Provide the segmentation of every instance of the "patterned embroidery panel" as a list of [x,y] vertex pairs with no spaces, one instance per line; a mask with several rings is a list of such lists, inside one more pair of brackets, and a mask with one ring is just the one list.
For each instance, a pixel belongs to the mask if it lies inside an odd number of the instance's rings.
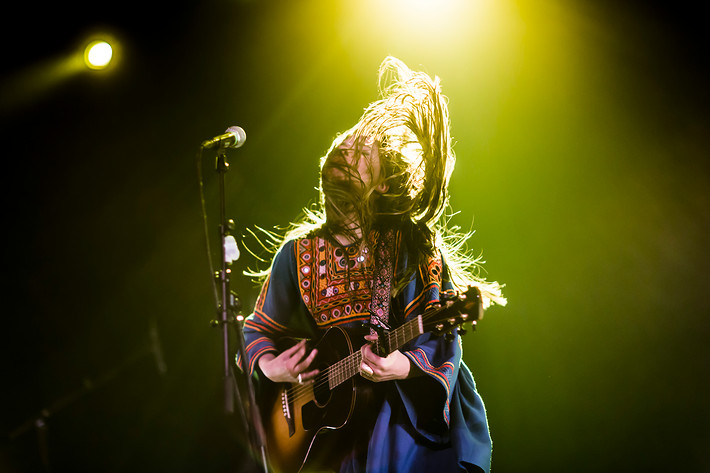
[[362,254],[358,245],[341,248],[333,245],[319,236],[307,239],[300,239],[295,246],[300,293],[304,302],[320,327],[343,324],[360,320],[368,320],[371,301],[371,291],[373,275],[372,260],[368,255]]
[[422,265],[422,272],[421,277],[425,284],[424,289],[425,291],[433,287],[437,288],[435,299],[427,300],[425,302],[425,310],[430,308],[431,305],[439,302],[440,293],[442,282],[442,261],[440,256],[431,258],[426,266]]
[[[329,326],[369,320],[372,297],[372,288],[374,276],[374,255],[362,254],[358,245],[340,248],[319,237],[299,239],[294,246],[297,265],[299,287],[302,299],[319,327],[324,328]],[[442,262],[440,257],[435,257],[419,267],[419,275],[424,285],[404,310],[406,317],[421,304],[425,308],[438,301],[438,290],[431,291],[432,288],[440,289],[442,274]],[[376,247],[379,236],[376,232],[372,234],[373,247]],[[398,235],[394,253],[398,255],[401,235]],[[429,296],[435,297],[429,301]]]

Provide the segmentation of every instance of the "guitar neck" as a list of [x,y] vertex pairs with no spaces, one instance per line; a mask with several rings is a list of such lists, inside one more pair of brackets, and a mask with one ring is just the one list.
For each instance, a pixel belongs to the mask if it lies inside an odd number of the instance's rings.
[[[424,333],[423,315],[419,315],[399,327],[384,334],[375,342],[374,351],[380,353],[384,353],[389,354],[400,348],[413,339]],[[328,373],[328,383],[331,390],[359,373],[360,366],[362,362],[362,355],[360,350],[356,350],[351,354],[331,366]]]

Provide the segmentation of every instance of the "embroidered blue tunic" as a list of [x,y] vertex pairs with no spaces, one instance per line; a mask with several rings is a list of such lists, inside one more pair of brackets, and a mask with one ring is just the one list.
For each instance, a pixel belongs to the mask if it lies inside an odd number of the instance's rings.
[[[393,473],[397,472],[470,471],[490,471],[491,443],[484,405],[476,389],[472,374],[463,361],[461,342],[458,335],[451,341],[425,333],[400,349],[425,375],[404,380],[390,381],[393,395],[385,396],[368,443],[366,458],[352,454],[340,467],[341,472]],[[276,353],[275,340],[284,335],[317,339],[329,328],[336,325],[346,329],[358,327],[370,319],[369,311],[373,277],[373,258],[360,254],[359,246],[340,248],[319,237],[288,241],[274,258],[270,275],[263,286],[252,315],[247,318],[244,327],[249,373],[253,374],[261,355],[268,352]],[[398,321],[408,320],[422,313],[438,301],[442,292],[452,290],[449,282],[441,279],[446,271],[441,259],[434,258],[421,266],[392,304],[400,313]],[[407,253],[398,234],[395,253],[396,274],[401,275],[407,266]],[[394,313],[389,320],[395,322],[397,317]]]

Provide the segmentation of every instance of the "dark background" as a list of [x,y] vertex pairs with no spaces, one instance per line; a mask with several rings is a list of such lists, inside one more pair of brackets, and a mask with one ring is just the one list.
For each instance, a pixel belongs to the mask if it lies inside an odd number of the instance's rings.
[[[450,102],[458,163],[451,185],[456,224],[476,230],[470,249],[484,256],[488,278],[505,283],[509,306],[491,309],[477,332],[465,336],[465,356],[486,402],[494,443],[494,472],[710,471],[710,409],[708,405],[708,233],[709,229],[707,29],[699,2],[474,2],[441,20],[409,17],[406,7],[394,14],[375,2],[209,0],[204,2],[38,3],[17,4],[2,20],[0,103],[4,170],[3,373],[1,472],[43,471],[34,420],[43,408],[50,408],[46,441],[53,471],[247,471],[250,463],[239,418],[221,415],[221,338],[208,324],[215,314],[200,211],[196,159],[198,144],[233,124],[245,128],[249,140],[230,155],[227,212],[237,223],[237,236],[248,228],[286,226],[315,195],[318,159],[336,133],[351,126],[376,94],[376,72],[381,59],[390,54],[441,78]],[[74,71],[67,60],[97,31],[114,36],[119,46],[115,66],[104,72]],[[207,153],[202,164],[211,243],[216,244],[218,198],[213,154]],[[232,283],[249,310],[257,290],[241,272],[256,262],[244,249]],[[151,322],[157,325],[167,366],[162,376],[149,349]]]

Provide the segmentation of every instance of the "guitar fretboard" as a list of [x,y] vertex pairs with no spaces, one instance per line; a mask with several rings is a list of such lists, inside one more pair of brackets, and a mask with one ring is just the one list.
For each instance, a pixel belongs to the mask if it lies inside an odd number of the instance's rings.
[[[405,344],[420,335],[424,333],[423,316],[419,315],[395,329],[386,333],[383,340],[378,339],[375,343],[375,351],[378,352],[382,351],[389,354],[400,348]],[[359,373],[362,357],[361,351],[358,349],[348,356],[333,364],[328,374],[328,383],[331,390]]]

